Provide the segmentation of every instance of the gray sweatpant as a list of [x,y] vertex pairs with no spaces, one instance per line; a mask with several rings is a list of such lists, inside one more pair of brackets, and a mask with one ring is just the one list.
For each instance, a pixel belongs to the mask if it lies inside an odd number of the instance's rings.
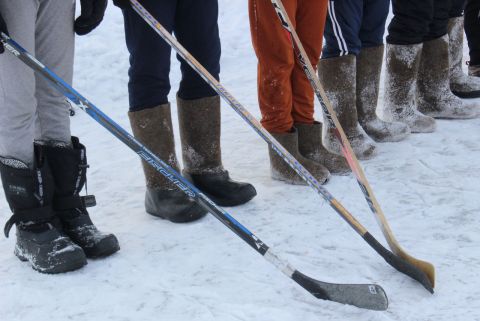
[[[33,144],[34,140],[70,142],[70,131],[69,108],[65,98],[46,82],[40,75],[36,74],[18,59],[6,51],[0,58],[0,156],[20,160],[31,166],[33,162]],[[6,23],[11,37],[67,82],[71,83],[73,74],[74,38],[73,24],[75,11],[75,0],[0,0],[0,11]]]

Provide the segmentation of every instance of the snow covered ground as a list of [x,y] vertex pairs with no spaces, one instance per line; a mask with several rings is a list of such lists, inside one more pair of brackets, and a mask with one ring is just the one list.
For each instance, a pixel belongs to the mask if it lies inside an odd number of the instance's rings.
[[[90,212],[98,226],[117,235],[121,243],[121,252],[106,260],[91,260],[85,268],[68,274],[51,276],[37,273],[13,256],[14,237],[0,239],[0,320],[209,320],[234,321],[244,320],[265,321],[304,320],[400,320],[404,321],[449,320],[480,321],[480,198],[480,129],[480,119],[464,121],[439,121],[435,134],[415,135],[400,143],[379,145],[377,158],[361,163],[400,243],[414,256],[432,262],[437,268],[437,292],[432,296],[418,284],[390,267],[352,231],[314,191],[307,187],[289,186],[270,179],[267,146],[228,106],[224,104],[222,131],[224,163],[234,178],[253,182],[259,194],[250,204],[227,210],[301,271],[320,280],[350,283],[379,283],[389,295],[390,307],[387,312],[374,312],[317,300],[279,272],[211,216],[193,224],[175,225],[147,215],[143,209],[144,181],[138,157],[80,110],[72,120],[74,132],[88,146],[90,169],[88,185],[89,192],[96,194],[99,205]],[[122,125],[129,129],[127,117],[127,54],[123,39],[123,26],[120,12],[111,6],[103,24],[90,36],[78,38],[75,87]],[[256,97],[256,63],[249,37],[246,0],[221,1],[221,33],[223,44],[222,81],[254,115],[259,116]],[[384,239],[353,177],[334,177],[326,187],[380,240]],[[3,222],[10,212],[1,192],[0,207]],[[172,68],[173,88],[177,88],[179,77],[178,62]]]

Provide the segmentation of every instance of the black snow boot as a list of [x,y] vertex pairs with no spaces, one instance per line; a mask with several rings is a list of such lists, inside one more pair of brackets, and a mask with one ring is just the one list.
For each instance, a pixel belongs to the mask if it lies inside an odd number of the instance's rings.
[[184,100],[177,96],[177,101],[179,122],[182,145],[182,152],[184,164],[184,175],[198,188],[216,203],[221,206],[235,206],[243,204],[249,201],[256,196],[256,190],[251,184],[238,182],[230,179],[228,172],[222,166],[220,142],[220,98],[217,96],[190,100]]
[[76,270],[88,264],[83,250],[60,232],[52,222],[55,216],[52,206],[52,202],[54,190],[54,182],[48,164],[39,156],[32,170],[20,160],[4,158],[0,158],[0,171],[5,195],[13,214],[6,224],[4,231],[7,237],[12,226],[16,223],[16,233],[17,239],[14,252],[21,261],[29,261],[34,270],[44,273],[54,274]]
[[92,222],[88,212],[86,208],[92,206],[96,205],[94,196],[81,196],[79,195],[86,182],[86,172],[88,167],[85,146],[81,144],[76,136],[71,138],[72,146],[69,146],[64,143],[60,145],[53,142],[47,142],[37,145],[37,148],[44,153],[51,170],[55,184],[55,190],[53,200],[53,208],[61,223],[62,229],[65,234],[83,249],[86,255],[91,258],[104,257],[111,255],[119,250],[119,244],[117,238],[112,234],[107,234],[100,232]]
[[[147,188],[145,199],[145,204],[146,212],[150,214],[170,221],[176,223],[184,223],[194,221],[204,217],[207,213],[205,210],[192,200],[183,192],[149,164],[142,160]],[[175,170],[179,173],[179,168],[175,151],[175,147],[170,108],[169,103],[151,108],[128,113],[134,136],[151,151],[159,157]]]

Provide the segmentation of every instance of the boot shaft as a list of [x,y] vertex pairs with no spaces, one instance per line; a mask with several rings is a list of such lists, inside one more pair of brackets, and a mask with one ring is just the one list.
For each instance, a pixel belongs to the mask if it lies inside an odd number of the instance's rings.
[[28,168],[28,166],[19,160],[11,159],[1,158],[0,163],[0,172],[6,199],[13,213],[12,217],[7,222],[4,229],[4,234],[8,237],[10,230],[15,223],[21,229],[43,230],[47,229],[43,224],[50,222],[54,215],[51,206],[54,194],[54,181],[47,162],[39,150],[35,147],[35,159],[33,169]]
[[321,59],[318,65],[318,74],[323,87],[327,96],[330,101],[340,123],[348,136],[351,133],[356,131],[358,120],[356,105],[356,57],[352,55],[338,57],[325,59]]
[[85,185],[86,179],[86,175],[88,166],[85,146],[80,143],[78,137],[71,137],[71,146],[66,145],[56,146],[49,142],[37,146],[38,149],[41,149],[48,161],[55,183],[55,196],[60,197],[78,195]]
[[182,153],[184,166],[184,170],[188,173],[193,174],[216,173],[223,172],[220,141],[221,131],[220,96],[214,96],[191,100],[184,100],[177,96],[177,103],[179,123],[182,146]]
[[460,17],[450,18],[448,24],[449,51],[450,78],[462,78],[463,76],[462,66],[463,54],[463,44],[464,22],[464,16]]
[[441,93],[446,92],[450,92],[449,71],[449,40],[447,34],[445,36],[432,40],[424,42],[420,64],[418,81],[417,84],[418,94],[420,97],[424,96],[427,100],[432,97],[437,96]]
[[[146,147],[175,170],[179,171],[178,163],[175,151],[175,146],[171,116],[170,104],[156,106],[156,107],[128,113],[131,126],[134,136]],[[173,190],[177,188],[173,184],[149,164],[142,160],[142,164],[145,176],[147,187],[155,189]]]
[[31,209],[50,205],[53,197],[54,189],[54,182],[49,167],[45,158],[37,153],[33,169],[28,168],[28,166],[19,160],[1,158],[0,163],[0,170],[2,182],[6,198],[12,211]]
[[383,60],[384,50],[384,45],[374,47],[362,48],[362,49],[357,57],[357,62],[356,66],[357,70],[356,75],[356,101],[358,117],[361,123],[370,120],[376,119],[376,109],[378,100],[380,77]]

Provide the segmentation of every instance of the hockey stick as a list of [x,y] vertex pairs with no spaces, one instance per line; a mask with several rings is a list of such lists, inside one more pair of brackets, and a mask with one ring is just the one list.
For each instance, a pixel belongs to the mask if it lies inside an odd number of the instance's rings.
[[254,116],[250,114],[246,108],[241,104],[185,49],[144,7],[136,0],[130,0],[132,7],[190,66],[222,97],[226,100],[229,104],[270,146],[274,150],[307,182],[309,186],[316,190],[345,221],[379,254],[393,267],[399,271],[407,275],[421,283],[427,290],[433,293],[433,288],[431,283],[424,273],[415,266],[403,259],[395,255],[384,247],[369,233],[367,229],[363,226],[304,168],[282,145],[278,143],[272,135],[268,133]]
[[303,68],[306,75],[309,80],[320,103],[326,120],[329,124],[341,145],[343,153],[347,161],[355,176],[363,194],[381,229],[392,251],[397,255],[414,266],[426,276],[433,288],[435,284],[435,271],[434,267],[431,263],[420,260],[410,255],[403,249],[395,238],[386,218],[361,167],[357,158],[353,151],[341,125],[338,120],[331,104],[327,97],[323,88],[310,62],[303,46],[290,20],[281,0],[271,0],[273,6],[276,11],[282,25],[290,34],[292,41],[292,45],[297,53],[297,57]]
[[214,216],[282,272],[317,298],[356,306],[360,308],[375,310],[386,310],[388,306],[388,300],[384,291],[380,286],[372,284],[335,284],[322,282],[308,277],[292,267],[289,263],[279,257],[262,241],[225,211],[218,206],[167,164],[150,151],[126,131],[59,77],[30,54],[17,43],[5,34],[1,32],[1,40],[6,49],[35,71],[42,75],[46,80],[70,101],[88,114],[105,128],[139,155],[142,159],[148,163],[206,210]]

